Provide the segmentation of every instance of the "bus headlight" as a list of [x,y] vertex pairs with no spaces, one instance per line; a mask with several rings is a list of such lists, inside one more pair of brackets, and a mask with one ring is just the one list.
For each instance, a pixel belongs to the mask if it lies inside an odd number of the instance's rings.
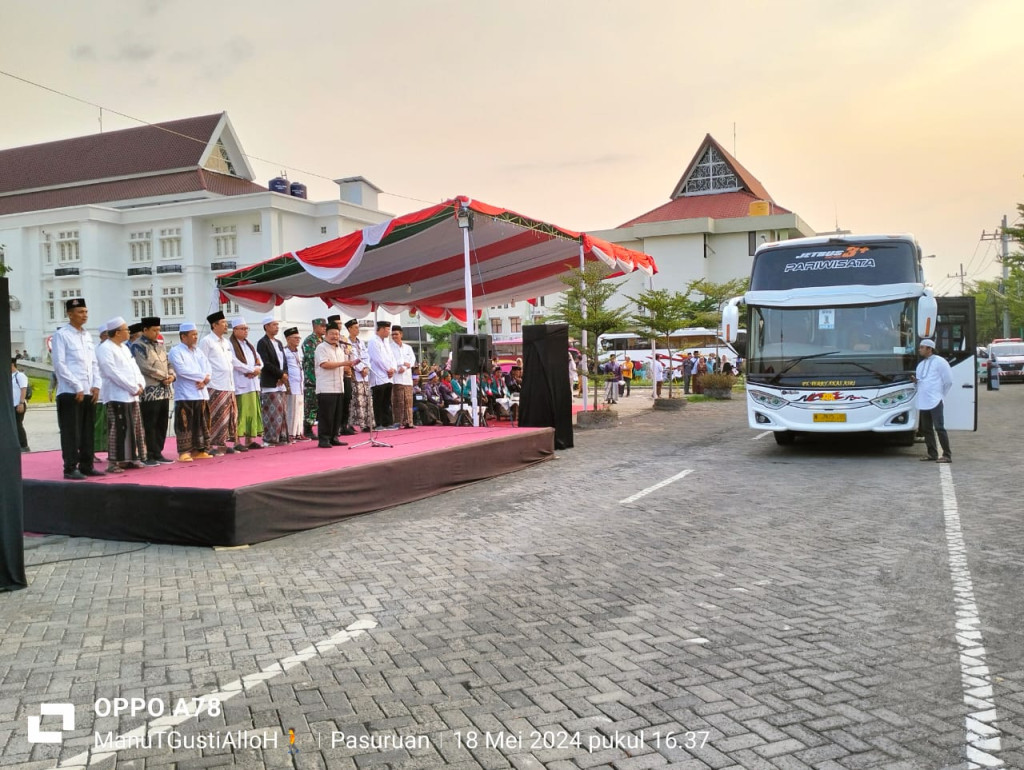
[[883,409],[891,409],[907,403],[913,398],[916,392],[915,388],[907,388],[884,394],[871,400],[871,404]]
[[760,405],[775,410],[780,409],[788,404],[788,401],[772,394],[752,389],[747,392],[753,400]]

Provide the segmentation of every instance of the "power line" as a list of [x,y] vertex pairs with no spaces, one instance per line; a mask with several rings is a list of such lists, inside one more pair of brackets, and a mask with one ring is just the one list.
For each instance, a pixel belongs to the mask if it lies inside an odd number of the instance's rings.
[[[25,78],[4,70],[0,70],[0,74],[20,82],[100,110],[102,127],[102,112],[104,111],[138,123],[205,146],[208,142],[173,130],[164,126],[128,114]],[[318,173],[259,157],[242,151],[243,156],[252,161],[263,163],[327,181],[334,182],[331,178]],[[430,205],[438,201],[430,201],[396,193],[382,191],[383,194]]]

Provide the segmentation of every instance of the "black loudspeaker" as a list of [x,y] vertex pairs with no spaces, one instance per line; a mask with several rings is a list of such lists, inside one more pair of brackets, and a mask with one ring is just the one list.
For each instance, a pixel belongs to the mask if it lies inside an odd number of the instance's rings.
[[491,336],[487,335],[457,333],[452,335],[451,347],[452,351],[452,372],[468,375],[479,374],[490,361],[492,347]]
[[524,352],[523,383],[520,399],[519,425],[523,427],[551,427],[555,429],[555,448],[562,449],[573,447],[572,410],[572,396],[569,376],[568,327],[564,324],[523,326],[523,342]]

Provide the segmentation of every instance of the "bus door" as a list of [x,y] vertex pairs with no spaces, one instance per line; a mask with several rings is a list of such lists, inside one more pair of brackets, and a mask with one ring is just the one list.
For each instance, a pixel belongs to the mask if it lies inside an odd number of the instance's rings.
[[953,386],[943,402],[945,427],[951,430],[968,430],[973,431],[977,429],[977,395],[975,297],[937,297],[938,313],[935,338],[936,348],[935,352],[949,362],[952,372]]

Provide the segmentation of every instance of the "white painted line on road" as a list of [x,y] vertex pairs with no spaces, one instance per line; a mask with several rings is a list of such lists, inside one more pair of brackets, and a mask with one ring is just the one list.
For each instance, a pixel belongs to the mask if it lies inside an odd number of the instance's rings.
[[655,491],[684,477],[693,472],[693,469],[688,469],[658,483],[622,500],[617,504],[622,505],[632,503]]
[[972,711],[965,717],[967,767],[974,769],[1004,767],[1003,761],[992,754],[1001,750],[1001,730],[995,726],[997,718],[990,672],[986,662],[987,655],[982,637],[980,617],[973,590],[973,583],[968,564],[950,465],[940,465],[940,476],[947,545],[954,596],[956,640],[958,644],[964,702]]
[[763,438],[773,433],[773,431],[765,431],[753,437],[751,440],[758,440]]
[[[183,712],[157,718],[113,739],[113,745],[128,744],[133,741],[150,741],[208,710],[211,703],[222,703],[249,688],[271,679],[304,662],[332,651],[342,644],[358,637],[379,624],[371,618],[363,618],[347,626],[345,630],[265,667],[260,671],[243,677],[223,686],[221,690],[205,694],[192,700],[187,713]],[[57,764],[54,768],[86,768],[93,767],[116,756],[116,751],[90,749]]]

